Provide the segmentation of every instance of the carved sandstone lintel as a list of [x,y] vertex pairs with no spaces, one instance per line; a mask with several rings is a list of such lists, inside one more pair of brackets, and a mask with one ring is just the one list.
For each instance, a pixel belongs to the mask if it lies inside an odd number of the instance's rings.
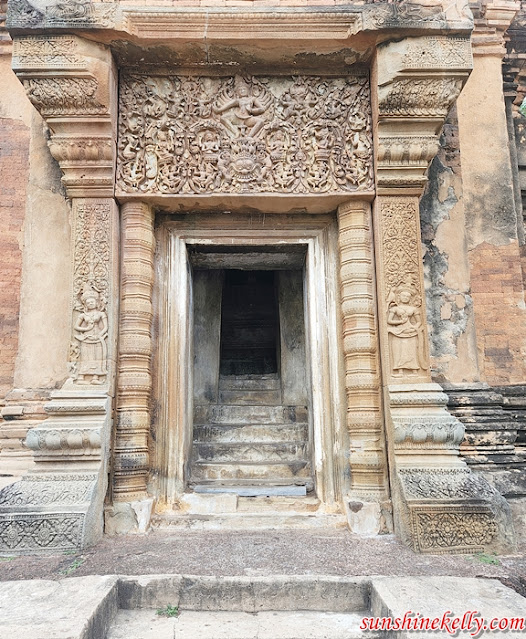
[[73,28],[77,29],[109,27],[113,25],[117,8],[115,3],[95,3],[91,0],[17,0],[9,4],[8,15],[8,27],[13,29],[20,28]]
[[360,76],[329,78],[303,76],[293,77],[248,77],[146,76],[137,74],[124,76],[121,86],[117,183],[119,193],[136,195],[255,194],[348,194],[371,191],[373,185],[371,117],[368,78]]
[[459,94],[472,66],[470,38],[457,36],[425,36],[388,43],[378,48],[377,57],[378,124],[376,141],[377,155],[377,178],[378,192],[386,194],[420,194],[426,181],[426,171],[438,148],[438,136],[447,113]]
[[51,133],[49,145],[52,155],[59,163],[64,175],[62,180],[69,197],[112,197],[114,188],[113,183],[115,155],[114,128],[112,123],[116,118],[115,89],[113,85],[112,59],[109,50],[103,46],[72,35],[50,35],[46,36],[27,36],[15,38],[13,53],[13,68],[24,86],[30,100],[47,122]]

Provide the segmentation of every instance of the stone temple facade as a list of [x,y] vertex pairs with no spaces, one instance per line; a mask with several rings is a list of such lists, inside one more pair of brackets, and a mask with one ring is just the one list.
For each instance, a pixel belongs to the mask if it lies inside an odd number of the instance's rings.
[[392,533],[420,553],[509,552],[526,532],[526,256],[522,198],[526,189],[525,14],[518,0],[437,0],[348,3],[344,0],[1,0],[0,5],[0,346],[0,554],[31,553],[82,548],[109,534],[144,532],[151,527],[221,528],[343,526],[364,535]]

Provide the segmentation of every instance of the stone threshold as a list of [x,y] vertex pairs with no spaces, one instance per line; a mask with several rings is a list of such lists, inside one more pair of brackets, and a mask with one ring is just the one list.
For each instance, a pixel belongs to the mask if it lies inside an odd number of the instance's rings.
[[[496,580],[452,577],[397,577],[273,576],[258,577],[240,576],[224,577],[167,575],[69,577],[60,581],[42,580],[4,582],[0,584],[0,636],[20,636],[26,639],[38,639],[51,636],[55,639],[165,639],[199,637],[203,639],[344,639],[371,637],[423,637],[422,633],[404,631],[365,633],[358,628],[364,617],[401,617],[409,610],[426,617],[442,617],[447,610],[457,617],[476,609],[484,619],[525,616],[526,599]],[[163,617],[156,614],[159,609],[170,610],[178,616]],[[502,632],[499,636],[510,637],[518,633]],[[434,637],[448,636],[439,632]]]

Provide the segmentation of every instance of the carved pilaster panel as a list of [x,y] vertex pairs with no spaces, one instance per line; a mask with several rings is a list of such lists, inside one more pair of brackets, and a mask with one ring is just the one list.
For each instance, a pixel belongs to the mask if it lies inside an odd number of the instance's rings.
[[152,383],[151,370],[151,326],[153,314],[152,300],[154,239],[153,230],[153,212],[148,205],[141,203],[126,203],[121,206],[122,242],[121,303],[119,348],[116,438],[114,465],[113,492],[115,501],[132,501],[145,497],[149,469],[148,448],[148,437],[150,422],[149,407]]
[[338,210],[340,267],[343,332],[343,342],[347,403],[347,426],[350,438],[351,491],[353,497],[371,501],[378,501],[385,498],[387,491],[387,465],[384,444],[385,440],[382,415],[378,355],[378,341],[375,305],[370,205],[362,202],[341,205]]
[[472,474],[459,456],[459,447],[464,435],[464,426],[446,408],[448,398],[439,385],[431,382],[424,296],[418,201],[417,197],[393,196],[379,196],[375,203],[375,223],[379,319],[384,382],[386,386],[386,419],[395,523],[399,536],[419,552],[473,552],[490,549],[502,550],[513,546],[509,508],[503,498],[482,478]]
[[307,194],[347,194],[372,190],[373,185],[371,116],[368,78],[359,76],[335,78],[307,77],[223,77],[148,76],[125,75],[121,83],[118,166],[118,190],[123,194],[188,195],[213,193],[236,194],[252,193]]
[[115,326],[110,326],[108,318],[108,304],[112,301],[114,273],[114,245],[116,214],[114,202],[107,200],[93,200],[75,200],[73,204],[73,309],[72,336],[69,359],[69,366],[72,380],[75,385],[100,385],[109,383],[109,359],[115,356],[108,352],[111,343],[109,335],[115,334]]
[[379,294],[380,324],[386,336],[386,347],[384,351],[384,363],[391,383],[410,377],[416,381],[429,381],[429,357],[427,339],[427,330],[424,301],[421,245],[420,236],[418,199],[414,197],[381,197],[377,199],[376,217],[378,248],[382,279]]

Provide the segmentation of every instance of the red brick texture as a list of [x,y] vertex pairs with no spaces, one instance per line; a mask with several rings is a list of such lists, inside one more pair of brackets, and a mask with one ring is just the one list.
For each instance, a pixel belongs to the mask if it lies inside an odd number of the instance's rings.
[[0,400],[13,387],[14,366],[18,343],[19,309],[22,260],[21,245],[22,227],[24,219],[26,192],[29,170],[29,130],[27,126],[16,120],[0,118]]
[[505,246],[495,246],[484,242],[470,251],[471,275],[471,290],[473,299],[479,357],[479,365],[485,379],[491,386],[526,382],[526,314],[520,250],[517,241]]

